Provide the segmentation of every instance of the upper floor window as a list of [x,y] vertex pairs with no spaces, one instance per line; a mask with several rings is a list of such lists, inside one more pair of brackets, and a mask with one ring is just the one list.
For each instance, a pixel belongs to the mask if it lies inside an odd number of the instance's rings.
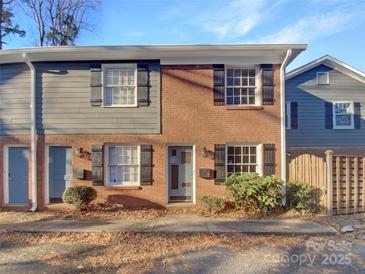
[[103,71],[104,101],[104,106],[123,107],[132,107],[137,106],[137,68],[135,64],[110,64],[106,65],[103,65]]
[[352,102],[333,102],[333,121],[334,129],[353,129],[354,127],[354,103]]
[[257,104],[257,71],[255,67],[250,68],[228,67],[226,70],[226,105],[253,105]]
[[329,84],[329,72],[317,72],[317,84],[320,85],[325,85]]

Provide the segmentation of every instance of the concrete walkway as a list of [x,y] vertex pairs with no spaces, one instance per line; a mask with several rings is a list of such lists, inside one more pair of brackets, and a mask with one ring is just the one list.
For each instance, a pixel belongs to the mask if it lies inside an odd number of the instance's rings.
[[0,230],[19,232],[147,232],[170,233],[236,233],[259,234],[296,235],[332,235],[336,234],[336,230],[332,228],[326,227],[314,222],[295,219],[271,219],[249,220],[221,219],[211,219],[193,215],[168,215],[158,219],[138,221],[124,220],[115,220],[107,221],[95,220],[91,221],[69,220],[32,221],[17,223],[0,223]]

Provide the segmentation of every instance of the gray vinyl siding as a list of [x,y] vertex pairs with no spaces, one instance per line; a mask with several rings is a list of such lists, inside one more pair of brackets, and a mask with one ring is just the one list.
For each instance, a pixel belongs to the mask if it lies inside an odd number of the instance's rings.
[[[316,67],[292,78],[286,81],[286,101],[298,102],[298,129],[287,130],[287,145],[291,147],[304,147],[309,146],[314,147],[337,146],[361,146],[365,145],[365,84],[336,70],[334,70],[324,65],[320,65]],[[340,101],[358,101],[361,105],[361,125],[360,129],[341,130],[337,129],[325,129],[325,102]],[[330,85],[317,85],[316,80],[316,72],[329,71]]]
[[91,63],[81,62],[61,62],[59,63],[42,63],[36,64],[37,74],[37,127],[39,133],[52,134],[155,134],[160,133],[160,67],[158,62],[149,62],[151,72],[150,75],[150,95],[151,105],[145,106],[124,108],[92,106],[90,104],[90,67]]
[[21,134],[30,134],[30,71],[25,64],[7,64],[5,65],[0,65],[0,135]]

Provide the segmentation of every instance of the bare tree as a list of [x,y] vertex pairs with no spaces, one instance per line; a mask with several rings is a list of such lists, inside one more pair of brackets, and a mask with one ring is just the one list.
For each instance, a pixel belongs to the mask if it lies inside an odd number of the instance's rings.
[[88,15],[100,5],[99,0],[21,0],[25,5],[26,9],[35,22],[37,27],[39,43],[39,46],[49,45],[54,46],[74,45],[75,41],[82,30],[86,30],[91,31],[93,27],[89,22]]
[[25,36],[25,31],[20,28],[18,24],[14,24],[13,21],[14,15],[12,9],[14,0],[8,0],[6,1],[0,0],[0,51],[2,48],[3,44],[6,44],[4,40],[8,35],[15,34],[20,36],[23,37]]

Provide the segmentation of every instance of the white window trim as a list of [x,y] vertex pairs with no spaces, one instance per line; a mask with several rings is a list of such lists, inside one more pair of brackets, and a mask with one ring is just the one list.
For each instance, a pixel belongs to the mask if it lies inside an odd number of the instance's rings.
[[257,168],[257,172],[259,176],[263,176],[263,165],[264,167],[262,160],[263,162],[262,149],[262,144],[254,143],[226,143],[225,146],[225,166],[226,178],[228,178],[228,168],[227,170],[228,162],[228,147],[231,146],[256,146],[256,154]]
[[[140,186],[140,145],[136,144],[120,143],[111,143],[113,144],[109,144],[105,145],[104,154],[104,177],[105,185],[109,187],[114,187],[133,186]],[[111,184],[109,178],[110,180],[109,169],[109,148],[115,146],[137,146],[138,166],[138,180],[137,182],[117,184]]]
[[[137,64],[135,63],[120,63],[116,64],[102,64],[101,80],[102,84],[102,107],[111,108],[115,107],[118,108],[123,108],[138,107],[138,103],[137,99],[138,93],[138,84]],[[135,71],[134,78],[135,76],[135,102],[132,104],[123,104],[105,105],[105,91],[106,87],[105,82],[105,76],[104,71],[107,69],[113,69],[111,68],[128,69],[134,69]]]
[[[332,107],[333,125],[333,129],[354,129],[354,102],[352,101],[332,101]],[[351,124],[347,126],[337,126],[336,123],[336,117],[335,108],[335,104],[339,104],[337,103],[349,103],[351,108]]]
[[[242,65],[243,66],[235,65],[226,65],[224,66],[225,70],[225,77],[224,81],[225,85],[225,105],[228,106],[260,106],[262,105],[261,86],[260,67],[257,65],[250,66],[246,66]],[[230,69],[236,69],[255,69],[255,104],[227,104],[227,70]]]
[[287,101],[286,104],[287,122],[286,120],[287,126],[286,124],[286,129],[291,129],[291,101]]
[[[316,75],[316,79],[317,85],[329,85],[330,83],[329,72],[317,72]],[[319,83],[319,74],[326,74],[327,78],[327,82],[325,83]]]

